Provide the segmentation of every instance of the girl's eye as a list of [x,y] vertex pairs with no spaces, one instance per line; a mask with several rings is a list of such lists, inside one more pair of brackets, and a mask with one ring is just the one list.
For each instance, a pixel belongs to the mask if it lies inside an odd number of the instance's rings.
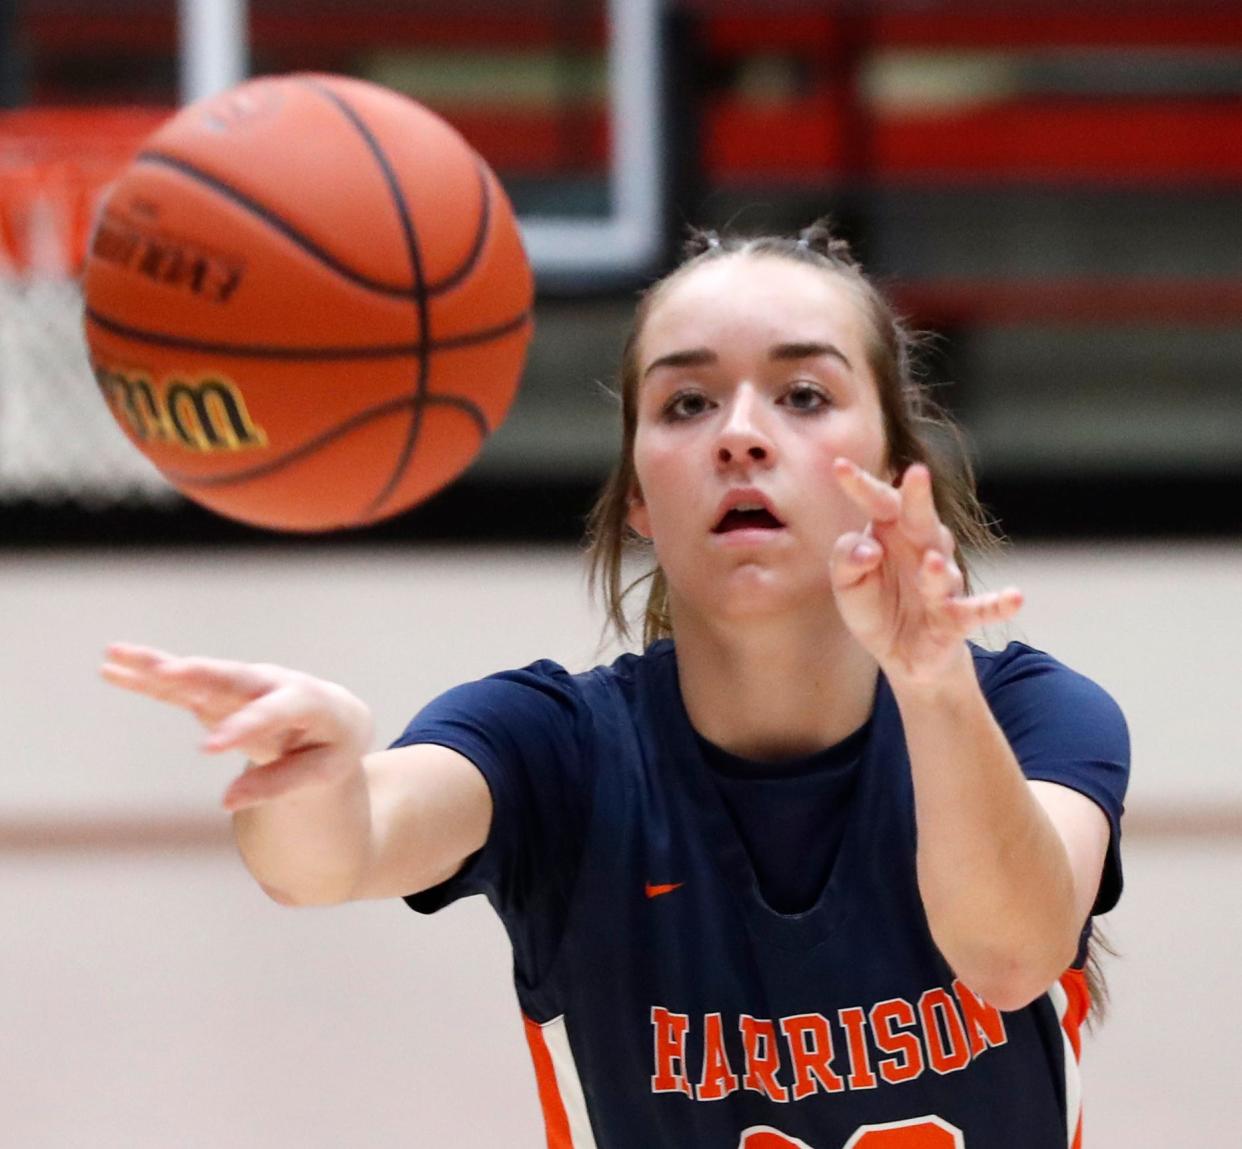
[[696,391],[682,391],[672,396],[662,409],[662,416],[667,420],[673,421],[691,418],[708,409],[709,401],[705,395]]
[[816,411],[828,405],[830,401],[826,393],[820,387],[804,382],[797,382],[790,387],[781,401],[796,410],[809,412]]

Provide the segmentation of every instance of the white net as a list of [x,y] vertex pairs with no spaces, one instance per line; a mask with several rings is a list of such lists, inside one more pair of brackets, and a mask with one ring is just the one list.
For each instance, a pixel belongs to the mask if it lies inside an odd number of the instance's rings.
[[81,323],[82,301],[75,281],[65,276],[0,276],[0,500],[73,501],[88,507],[135,501],[161,501],[173,498],[173,492],[161,475],[123,435],[97,390],[89,364]]
[[174,491],[117,427],[93,380],[81,322],[82,302],[74,271],[80,265],[91,220],[104,188],[132,150],[134,138],[149,129],[149,115],[132,124],[109,113],[86,115],[32,112],[7,114],[0,132],[0,501],[72,502],[92,510],[118,504],[172,501]]

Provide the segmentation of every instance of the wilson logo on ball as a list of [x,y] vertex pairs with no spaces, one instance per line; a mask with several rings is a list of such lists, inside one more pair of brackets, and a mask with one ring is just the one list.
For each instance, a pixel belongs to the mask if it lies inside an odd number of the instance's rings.
[[215,376],[192,381],[178,379],[165,380],[162,389],[144,375],[131,375],[97,366],[95,372],[97,381],[115,417],[142,443],[161,442],[196,452],[234,452],[267,446],[266,433],[250,417],[241,391],[230,381]]

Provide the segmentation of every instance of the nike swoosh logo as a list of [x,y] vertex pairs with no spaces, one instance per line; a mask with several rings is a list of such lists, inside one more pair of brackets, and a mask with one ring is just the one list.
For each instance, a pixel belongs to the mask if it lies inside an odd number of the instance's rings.
[[674,891],[682,887],[684,882],[668,884],[655,884],[647,882],[645,888],[646,898],[652,899]]

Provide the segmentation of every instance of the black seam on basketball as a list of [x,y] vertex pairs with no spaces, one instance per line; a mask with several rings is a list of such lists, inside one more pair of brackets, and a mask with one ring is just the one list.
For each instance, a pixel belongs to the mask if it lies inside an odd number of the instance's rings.
[[461,410],[473,420],[483,440],[491,430],[481,409],[471,401],[460,396],[427,394],[419,399],[405,395],[367,409],[279,457],[241,470],[217,475],[197,477],[187,473],[163,468],[163,473],[178,487],[212,488],[234,484],[269,476],[293,464],[317,450],[368,423],[418,403],[423,407],[448,406]]
[[204,184],[266,223],[327,268],[354,284],[375,293],[397,298],[410,298],[416,293],[410,287],[387,284],[363,275],[342,262],[275,212],[209,172],[180,158],[158,151],[144,150],[135,157],[135,162],[168,167],[196,182]]
[[421,334],[409,427],[407,436],[388,479],[366,510],[368,514],[376,512],[392,494],[405,472],[417,444],[423,421],[424,399],[427,391],[431,360],[425,346],[430,337],[430,310],[420,245],[402,188],[387,156],[369,127],[351,105],[335,92],[317,81],[306,80],[305,85],[333,104],[361,136],[379,167],[388,187],[402,227],[413,276],[413,296]]
[[480,182],[480,219],[472,247],[462,265],[442,280],[427,285],[426,290],[428,295],[432,296],[445,293],[454,288],[472,273],[481,256],[490,227],[492,199],[490,185],[481,161],[476,166]]
[[118,336],[152,345],[239,358],[303,361],[370,360],[422,355],[480,345],[502,338],[529,325],[531,312],[527,311],[498,325],[439,340],[421,341],[409,344],[362,347],[287,347],[272,345],[234,344],[196,340],[132,327],[112,319],[89,307],[84,312],[87,320]]

